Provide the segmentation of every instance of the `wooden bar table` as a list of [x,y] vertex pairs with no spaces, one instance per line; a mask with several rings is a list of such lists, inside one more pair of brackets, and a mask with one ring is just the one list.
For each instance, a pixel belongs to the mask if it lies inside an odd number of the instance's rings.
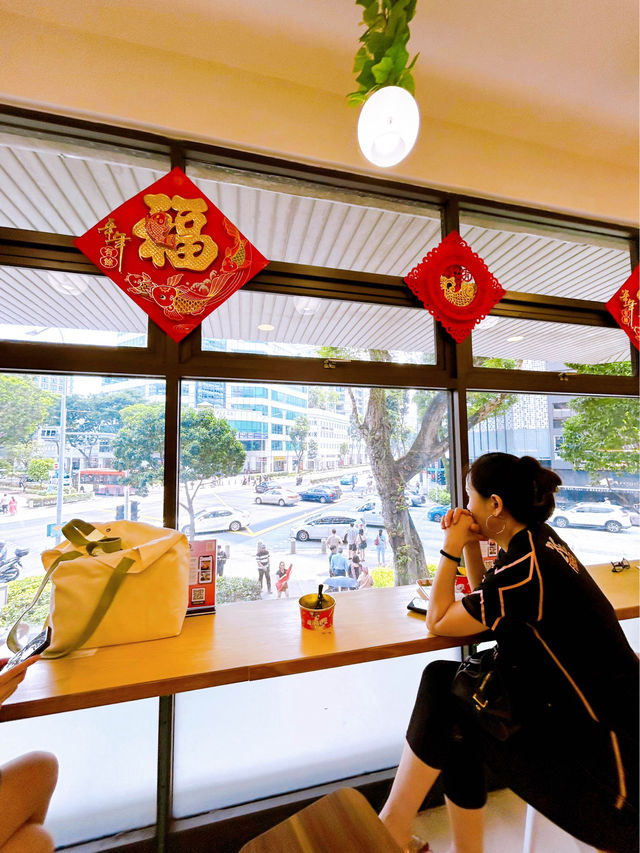
[[[172,810],[173,737],[175,698],[177,693],[234,683],[245,682],[469,645],[485,636],[447,638],[428,635],[424,617],[406,610],[415,590],[412,586],[337,593],[333,631],[324,633],[302,629],[297,600],[247,602],[221,606],[216,614],[188,617],[179,637],[77,652],[63,659],[40,662],[28,670],[23,684],[0,708],[0,722],[40,716],[158,696],[159,712],[157,798],[155,846],[157,853],[166,853]],[[613,574],[610,564],[591,567],[590,572],[611,601],[620,620],[637,617],[640,611],[638,592],[638,560],[629,569]]]
[[[427,633],[423,617],[406,610],[414,587],[396,587],[337,593],[333,632],[325,633],[302,630],[297,600],[246,602],[219,607],[218,613],[187,618],[180,637],[78,652],[64,659],[40,662],[29,670],[19,690],[0,707],[0,722],[183,692],[233,683],[262,679],[468,645],[479,637],[436,637]],[[611,602],[620,620],[639,616],[639,567],[636,559],[629,569],[614,574],[609,563],[588,568]]]

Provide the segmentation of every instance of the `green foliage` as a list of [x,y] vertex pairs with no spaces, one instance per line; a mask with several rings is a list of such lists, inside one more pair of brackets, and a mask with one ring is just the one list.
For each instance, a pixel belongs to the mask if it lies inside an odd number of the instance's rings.
[[613,375],[628,376],[632,375],[632,368],[630,360],[621,362],[615,362],[599,364],[588,364],[566,363],[566,366],[580,374],[605,375]]
[[113,440],[114,466],[128,471],[127,483],[135,487],[141,496],[147,493],[149,486],[162,481],[164,466],[164,405],[160,403],[150,404],[140,403],[124,407],[120,413],[123,424]]
[[370,573],[373,579],[373,586],[377,588],[384,587],[391,587],[395,585],[395,575],[393,567],[388,565],[382,565],[370,570]]
[[290,430],[289,438],[296,456],[297,470],[301,469],[303,456],[307,447],[307,439],[309,431],[309,422],[306,416],[298,416]]
[[245,450],[226,420],[216,417],[210,410],[185,409],[182,414],[181,421],[180,449],[181,476],[183,480],[199,480],[217,476],[228,476],[239,473],[242,469],[246,456]]
[[41,390],[33,379],[19,376],[0,375],[0,447],[19,444],[29,440],[37,428],[45,422],[50,408],[56,400],[52,395]]
[[360,37],[361,46],[356,54],[353,68],[359,88],[347,96],[349,105],[361,105],[371,93],[385,86],[397,86],[407,89],[411,94],[415,94],[415,86],[412,73],[418,54],[409,63],[409,54],[406,46],[410,38],[409,23],[414,16],[417,0],[356,0],[356,4],[364,7],[362,24],[368,28]]
[[260,582],[244,577],[223,576],[216,579],[216,603],[222,604],[237,601],[246,601],[257,600],[261,598]]
[[575,469],[589,472],[593,481],[597,482],[605,471],[621,474],[637,474],[640,470],[640,428],[639,424],[640,404],[638,399],[616,398],[580,397],[572,400],[569,405],[576,413],[563,423],[563,440],[560,452],[562,458],[570,462]]
[[[23,611],[31,602],[42,580],[42,576],[31,576],[26,578],[16,580],[8,584],[8,593],[7,602],[0,612],[0,624],[5,627],[11,627]],[[33,610],[26,616],[24,621],[28,624],[43,624],[47,617],[49,610],[49,602],[52,584],[48,583]]]
[[50,458],[36,458],[30,460],[27,469],[27,477],[31,480],[41,483],[48,479],[49,473],[53,470],[54,460]]
[[67,398],[66,437],[68,444],[79,450],[87,459],[91,456],[95,447],[104,435],[115,435],[123,424],[122,411],[128,406],[143,402],[143,392],[137,389],[118,393],[104,394],[96,394],[89,396],[72,395]]

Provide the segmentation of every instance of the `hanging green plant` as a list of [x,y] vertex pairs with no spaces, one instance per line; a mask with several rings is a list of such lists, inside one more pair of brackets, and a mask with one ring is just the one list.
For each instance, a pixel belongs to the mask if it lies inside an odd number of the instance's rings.
[[354,106],[362,104],[371,93],[386,86],[398,86],[406,89],[414,96],[415,86],[412,71],[419,54],[415,55],[409,64],[409,54],[406,46],[410,38],[409,23],[415,13],[417,0],[356,0],[356,4],[364,7],[362,24],[368,28],[359,39],[362,44],[355,56],[354,71],[357,75],[358,90],[347,95],[348,103]]

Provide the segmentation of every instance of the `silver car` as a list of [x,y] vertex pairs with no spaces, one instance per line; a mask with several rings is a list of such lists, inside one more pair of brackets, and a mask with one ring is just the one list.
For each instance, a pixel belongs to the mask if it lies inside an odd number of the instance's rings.
[[[234,509],[230,507],[218,506],[203,509],[195,514],[195,535],[226,530],[237,531],[245,527],[250,523],[249,514],[245,511]],[[188,535],[192,535],[193,532],[190,524],[182,526],[181,531]]]
[[279,487],[275,487],[269,489],[261,494],[257,494],[255,498],[255,503],[275,504],[280,506],[293,505],[300,501],[300,495],[292,490]]
[[335,510],[328,509],[305,518],[298,526],[291,528],[291,537],[299,541],[320,540],[331,535],[334,528],[337,535],[343,538],[351,523],[357,527],[362,521],[360,516],[346,512],[342,512]]

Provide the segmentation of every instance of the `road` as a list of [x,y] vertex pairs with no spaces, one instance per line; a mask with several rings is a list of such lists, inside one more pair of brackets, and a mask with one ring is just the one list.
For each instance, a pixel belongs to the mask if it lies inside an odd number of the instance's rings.
[[[250,512],[250,527],[237,532],[223,531],[216,536],[230,548],[230,557],[225,572],[254,577],[254,556],[258,539],[262,539],[276,559],[285,559],[290,552],[290,528],[307,516],[327,508],[316,502],[301,502],[292,508],[255,503],[256,494],[251,486],[242,486],[238,482],[218,487],[207,485],[198,492],[197,509],[222,505]],[[55,520],[55,507],[30,509],[20,503],[16,517],[0,517],[0,539],[10,542],[10,548],[19,547],[31,549],[29,555],[23,559],[22,576],[42,573],[39,552],[54,546],[55,540],[46,536],[47,524]],[[607,562],[612,559],[636,557],[640,551],[638,527],[617,534],[591,529],[566,528],[559,533],[585,563]],[[63,520],[76,517],[103,522],[115,518],[117,504],[123,504],[123,498],[97,497],[92,500],[64,506]],[[437,563],[442,540],[440,525],[426,520],[427,505],[410,509],[415,526],[422,540],[428,563]],[[139,520],[162,526],[162,493],[159,487],[143,498],[131,498],[139,501]],[[363,501],[362,493],[345,487],[342,498],[332,505],[346,511],[354,511]],[[304,543],[296,542],[296,554],[312,556],[320,553],[320,544],[317,540]],[[185,510],[181,509],[179,527],[190,522]]]

